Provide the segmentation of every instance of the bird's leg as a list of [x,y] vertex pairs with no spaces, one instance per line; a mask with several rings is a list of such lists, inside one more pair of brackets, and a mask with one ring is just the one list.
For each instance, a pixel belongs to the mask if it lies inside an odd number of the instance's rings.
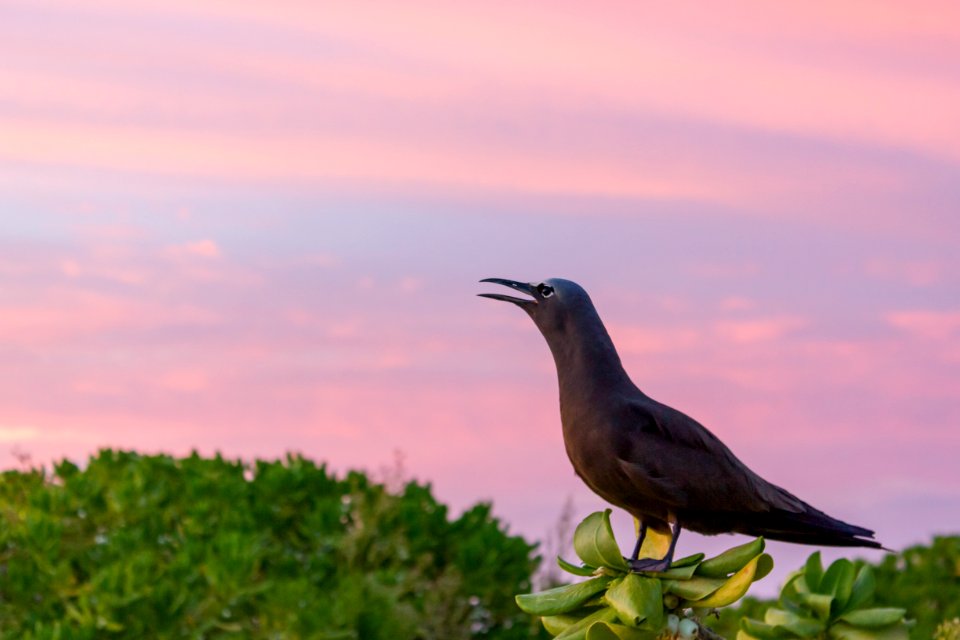
[[[637,559],[638,552],[627,563],[634,572],[662,572],[668,570],[671,565],[676,546],[681,530],[681,526],[678,521],[672,529],[671,542],[668,550],[664,558],[660,559],[649,558]],[[639,544],[636,551],[639,552]]]
[[637,540],[631,556],[627,558],[628,562],[637,561],[641,547],[646,536],[647,526],[645,522],[639,521],[639,528]]

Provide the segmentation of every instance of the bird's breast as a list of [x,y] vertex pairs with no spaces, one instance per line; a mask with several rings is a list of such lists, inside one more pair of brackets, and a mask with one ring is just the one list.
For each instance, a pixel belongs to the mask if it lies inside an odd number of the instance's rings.
[[608,502],[627,511],[636,517],[651,522],[671,520],[667,506],[646,497],[649,493],[635,486],[622,468],[617,454],[615,427],[594,416],[579,420],[568,412],[563,421],[563,433],[566,452],[576,473],[592,491]]

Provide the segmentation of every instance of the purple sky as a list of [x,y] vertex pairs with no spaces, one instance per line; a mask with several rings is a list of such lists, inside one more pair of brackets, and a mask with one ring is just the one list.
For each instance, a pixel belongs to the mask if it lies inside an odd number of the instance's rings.
[[[871,528],[893,549],[960,529],[960,118],[960,19],[953,4],[834,3],[826,7],[733,3],[723,14],[686,2],[663,7],[492,2],[468,10],[418,1],[402,5],[283,3],[269,11],[223,2],[9,2],[0,11],[0,207],[0,466],[15,466],[18,451],[41,463],[65,455],[79,459],[101,446],[268,457],[295,449],[339,468],[381,469],[401,450],[408,474],[432,482],[438,496],[458,508],[489,498],[514,531],[541,538],[573,495],[578,516],[605,506],[576,480],[562,450],[553,362],[533,324],[520,311],[475,297],[482,277],[575,279],[590,291],[636,383],[649,394],[698,418],[756,471],[832,514]],[[773,551],[782,571],[795,567],[810,549],[780,544]],[[680,551],[729,546],[733,538],[701,540],[682,538]],[[628,546],[629,518],[617,514],[621,543]]]

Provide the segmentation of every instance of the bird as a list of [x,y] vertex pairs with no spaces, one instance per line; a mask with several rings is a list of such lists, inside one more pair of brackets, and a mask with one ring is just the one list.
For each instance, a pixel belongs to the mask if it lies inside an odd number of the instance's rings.
[[[631,380],[589,295],[581,286],[569,280],[554,277],[534,284],[499,278],[486,278],[479,282],[503,285],[529,297],[522,298],[498,293],[479,293],[481,297],[512,303],[525,311],[541,332],[551,350],[557,370],[561,421],[565,448],[576,474],[598,496],[631,514],[639,523],[636,545],[627,562],[633,571],[663,572],[670,567],[681,530],[686,529],[704,534],[739,533],[794,543],[828,546],[883,548],[871,530],[835,519],[758,475],[740,461],[720,439],[693,418],[644,394]],[[649,529],[671,539],[664,558],[639,558],[640,548]]]

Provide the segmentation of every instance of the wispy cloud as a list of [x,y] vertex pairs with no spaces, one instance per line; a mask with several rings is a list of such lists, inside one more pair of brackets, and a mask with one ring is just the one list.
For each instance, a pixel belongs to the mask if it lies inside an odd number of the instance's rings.
[[4,425],[0,427],[0,443],[16,443],[37,438],[41,434],[37,428],[28,426],[10,426]]
[[215,258],[220,256],[221,252],[219,247],[213,240],[205,239],[168,247],[168,253],[174,257],[195,256],[203,258]]
[[[960,157],[960,134],[953,125],[960,97],[948,69],[933,63],[959,54],[945,27],[917,23],[908,12],[885,14],[884,20],[864,23],[857,10],[773,9],[748,1],[732,14],[750,16],[748,32],[740,20],[704,20],[691,3],[642,11],[619,2],[608,12],[573,8],[544,12],[533,3],[455,7],[433,2],[404,3],[404,8],[333,3],[321,9],[293,2],[275,13],[212,3],[201,9],[187,3],[63,3],[52,15],[23,4],[13,9],[4,34],[10,63],[0,73],[0,97],[5,99],[0,161],[9,166],[63,166],[272,184],[321,180],[330,184],[436,187],[470,190],[700,200],[766,211],[779,199],[823,202],[825,193],[856,190],[860,194],[901,192],[905,185],[901,173],[870,153],[879,146],[955,163]],[[195,39],[178,26],[186,22],[211,36]],[[926,48],[900,46],[921,37],[932,38]],[[824,29],[843,39],[843,47],[819,34]],[[875,63],[850,51],[876,52]],[[819,152],[804,137],[820,141]],[[259,39],[239,36],[257,30]]]
[[893,326],[925,339],[943,341],[953,338],[960,338],[960,311],[917,310],[889,312],[886,317],[888,322]]
[[808,320],[801,317],[784,316],[786,317],[763,318],[737,321],[724,321],[717,323],[715,330],[720,337],[735,343],[766,342],[781,339],[788,333],[802,328],[808,324]]

